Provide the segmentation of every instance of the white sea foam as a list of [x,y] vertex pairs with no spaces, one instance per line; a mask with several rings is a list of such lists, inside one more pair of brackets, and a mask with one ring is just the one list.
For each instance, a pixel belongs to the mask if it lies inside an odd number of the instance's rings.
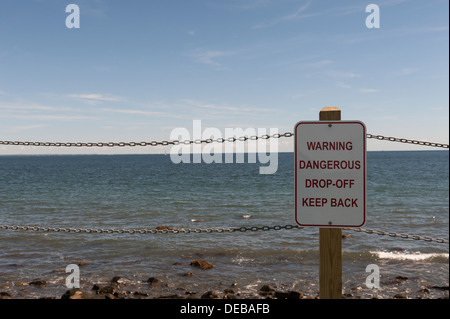
[[392,252],[380,251],[369,252],[375,255],[379,258],[384,259],[403,260],[420,261],[428,260],[439,257],[442,258],[449,258],[449,254],[447,253],[426,253],[416,252],[396,251]]

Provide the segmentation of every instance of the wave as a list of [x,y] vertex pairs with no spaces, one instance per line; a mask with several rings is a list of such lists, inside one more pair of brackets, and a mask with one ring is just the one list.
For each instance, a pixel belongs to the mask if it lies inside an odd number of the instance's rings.
[[377,256],[377,258],[382,259],[400,260],[421,261],[426,261],[444,259],[448,260],[450,254],[446,253],[427,253],[417,252],[395,251],[391,252],[383,251],[371,251],[370,253]]

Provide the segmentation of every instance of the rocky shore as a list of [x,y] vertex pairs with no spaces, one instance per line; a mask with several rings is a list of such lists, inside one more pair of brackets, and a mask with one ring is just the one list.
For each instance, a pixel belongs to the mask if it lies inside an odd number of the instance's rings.
[[[150,277],[138,280],[119,276],[115,276],[109,280],[101,281],[89,281],[85,279],[81,281],[81,288],[74,288],[68,289],[65,280],[65,273],[60,273],[57,280],[48,281],[44,279],[38,279],[27,282],[19,281],[0,285],[0,299],[319,299],[318,291],[309,289],[301,290],[286,286],[269,283],[256,286],[250,290],[237,282],[223,283],[218,287],[201,287],[195,284],[196,270],[208,272],[216,266],[207,261],[197,259],[191,261],[192,271],[180,273],[176,276],[185,280],[174,283],[165,278]],[[383,290],[368,291],[365,286],[344,287],[342,299],[449,299],[449,286],[422,285],[419,289],[408,288],[404,285],[414,280],[400,274],[383,282]],[[89,265],[89,262],[79,262],[80,266]]]

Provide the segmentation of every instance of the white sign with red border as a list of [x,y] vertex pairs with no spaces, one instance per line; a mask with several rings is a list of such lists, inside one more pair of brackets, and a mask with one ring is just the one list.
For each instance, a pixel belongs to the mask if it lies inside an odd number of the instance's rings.
[[295,132],[295,218],[297,223],[302,226],[331,227],[360,227],[365,223],[366,217],[366,129],[364,123],[357,121],[303,121],[296,124]]

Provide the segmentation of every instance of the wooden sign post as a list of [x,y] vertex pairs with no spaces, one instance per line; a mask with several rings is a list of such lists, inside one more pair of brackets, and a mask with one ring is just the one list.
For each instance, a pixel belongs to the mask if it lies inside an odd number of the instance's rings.
[[[319,282],[319,295],[320,299],[341,299],[342,293],[342,228],[320,228],[319,231],[320,251]],[[341,120],[341,112],[339,108],[335,107],[325,107],[319,112],[319,121]]]
[[320,251],[319,281],[320,299],[340,299],[342,294],[342,227],[360,227],[365,223],[366,217],[366,132],[365,125],[360,121],[341,121],[341,111],[335,107],[324,107],[319,114],[319,121],[301,121],[296,124],[294,129],[295,133],[294,151],[295,163],[295,218],[298,225],[305,227],[319,227]]

